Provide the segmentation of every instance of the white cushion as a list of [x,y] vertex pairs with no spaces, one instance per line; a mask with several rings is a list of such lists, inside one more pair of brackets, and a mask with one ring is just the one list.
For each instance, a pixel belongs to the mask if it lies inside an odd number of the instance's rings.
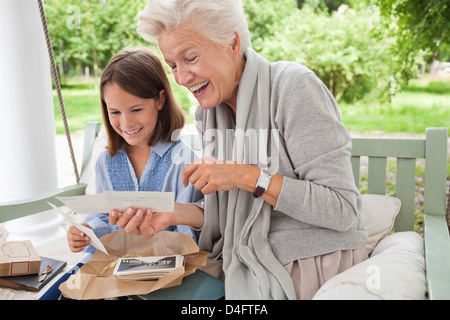
[[419,300],[426,299],[426,289],[425,266],[423,238],[417,233],[409,231],[396,233],[388,236],[381,241],[373,252],[371,257],[367,260],[358,264],[327,281],[318,291],[313,298],[317,300]]
[[368,240],[366,244],[367,254],[371,254],[378,242],[388,235],[393,228],[396,216],[399,212],[401,205],[400,199],[384,195],[366,194],[362,196],[362,207],[361,212],[365,219],[365,228],[368,233]]

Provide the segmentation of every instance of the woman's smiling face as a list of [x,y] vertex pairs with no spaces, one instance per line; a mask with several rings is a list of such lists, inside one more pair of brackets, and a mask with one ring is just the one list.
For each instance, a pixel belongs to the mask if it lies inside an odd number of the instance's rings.
[[172,69],[175,80],[180,85],[185,87],[191,91],[203,109],[210,109],[222,103],[226,103],[235,111],[236,105],[237,91],[240,79],[242,75],[244,59],[239,55],[240,45],[237,35],[233,44],[228,47],[221,47],[197,33],[181,29],[182,28],[163,32],[159,40],[159,46],[167,63]]

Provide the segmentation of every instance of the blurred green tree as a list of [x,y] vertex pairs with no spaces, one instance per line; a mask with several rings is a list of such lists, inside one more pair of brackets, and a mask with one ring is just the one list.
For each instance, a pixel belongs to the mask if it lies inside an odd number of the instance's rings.
[[[417,0],[365,0],[370,4],[375,5],[379,7],[384,21],[385,27],[395,33],[398,39],[398,45],[396,48],[396,55],[408,58],[410,52],[416,52],[419,50],[423,50],[427,51],[427,60],[433,64],[436,60],[446,61],[450,60],[450,0],[431,0],[427,1]],[[406,73],[405,78],[409,77]]]
[[144,5],[142,1],[134,0],[99,0],[93,1],[71,0],[45,0],[45,6],[56,59],[60,66],[60,73],[79,71],[83,72],[85,67],[89,68],[92,75],[98,77],[102,69],[112,56],[126,47],[144,45],[143,39],[136,33],[137,15]]
[[410,63],[405,63],[404,57],[396,55],[397,37],[380,23],[380,13],[376,9],[365,4],[354,4],[349,0],[350,5],[344,5],[332,13],[328,7],[323,8],[323,1],[315,0],[306,0],[299,10],[297,1],[284,0],[276,5],[270,0],[245,0],[244,3],[253,40],[253,47],[271,61],[283,60],[294,61],[305,65],[314,71],[319,78],[326,84],[336,99],[351,102],[372,96],[379,98],[388,99],[392,75],[401,80],[405,73],[411,76],[417,73],[421,55],[416,52],[410,53]]
[[450,44],[450,0],[431,0],[427,1],[419,0],[375,0],[373,4],[377,5],[381,8],[381,13],[391,21],[395,22],[398,27],[398,31],[402,37],[409,40],[414,39],[414,45],[422,49],[429,49],[433,52],[439,51],[439,45],[443,43]]
[[[243,0],[245,10],[254,48],[272,61],[287,60],[299,62],[312,69],[329,88],[338,100],[342,99],[349,102],[373,96],[388,97],[391,75],[401,84],[416,76],[425,50],[440,41],[440,48],[448,48],[448,0],[429,0],[427,6],[422,5],[414,9],[408,8],[421,0],[368,0],[361,2],[354,0]],[[143,0],[46,0],[45,3],[56,59],[59,64],[61,75],[81,73],[88,67],[91,75],[98,77],[103,67],[113,55],[127,47],[150,46],[136,32],[137,14],[148,2]],[[437,27],[428,27],[433,21],[435,18]],[[429,10],[422,15],[420,10],[425,9]],[[420,37],[424,41],[414,41]],[[425,45],[427,38],[430,45]]]

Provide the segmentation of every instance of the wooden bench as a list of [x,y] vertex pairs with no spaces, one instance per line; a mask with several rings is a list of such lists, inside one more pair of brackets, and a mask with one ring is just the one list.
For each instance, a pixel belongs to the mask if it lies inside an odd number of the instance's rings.
[[[352,162],[355,183],[359,186],[361,157],[368,156],[368,193],[375,194],[386,194],[386,167],[388,158],[397,158],[396,195],[402,202],[401,209],[396,219],[395,231],[412,231],[414,227],[415,171],[416,165],[416,159],[425,159],[425,173],[424,232],[427,288],[429,299],[450,299],[450,239],[446,219],[447,139],[448,135],[447,128],[428,128],[426,132],[426,138],[410,140],[404,139],[353,139]],[[83,195],[89,182],[92,163],[91,159],[95,140],[100,130],[100,122],[91,122],[86,125],[83,159],[82,163],[80,184],[66,188],[54,193],[15,203],[4,203],[0,205],[0,223],[25,216],[41,212],[49,209],[47,201],[57,204],[62,205],[55,197],[72,195]],[[182,137],[197,150],[198,144],[195,136]]]
[[396,192],[395,196],[401,200],[401,208],[395,223],[395,232],[414,230],[414,214],[416,163],[416,159],[425,159],[424,213],[424,236],[428,299],[450,299],[450,240],[446,217],[446,189],[447,167],[447,142],[448,132],[447,128],[427,128],[425,139],[353,139],[352,162],[355,183],[359,186],[360,166],[360,160],[362,156],[368,156],[368,186],[367,193],[384,195],[386,191],[386,178],[387,158],[396,158],[397,162],[396,187]]

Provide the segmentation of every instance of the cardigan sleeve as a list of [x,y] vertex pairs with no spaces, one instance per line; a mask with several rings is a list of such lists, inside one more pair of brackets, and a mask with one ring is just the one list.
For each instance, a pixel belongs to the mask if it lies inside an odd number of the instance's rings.
[[283,77],[276,77],[273,81],[272,98],[275,125],[279,131],[285,151],[286,157],[280,156],[280,167],[286,168],[281,191],[275,209],[297,220],[314,226],[341,231],[346,231],[359,222],[360,194],[354,183],[350,159],[351,141],[349,134],[341,122],[340,116],[336,102],[326,87],[311,71],[307,72],[297,69],[292,63],[289,71],[284,72]]

